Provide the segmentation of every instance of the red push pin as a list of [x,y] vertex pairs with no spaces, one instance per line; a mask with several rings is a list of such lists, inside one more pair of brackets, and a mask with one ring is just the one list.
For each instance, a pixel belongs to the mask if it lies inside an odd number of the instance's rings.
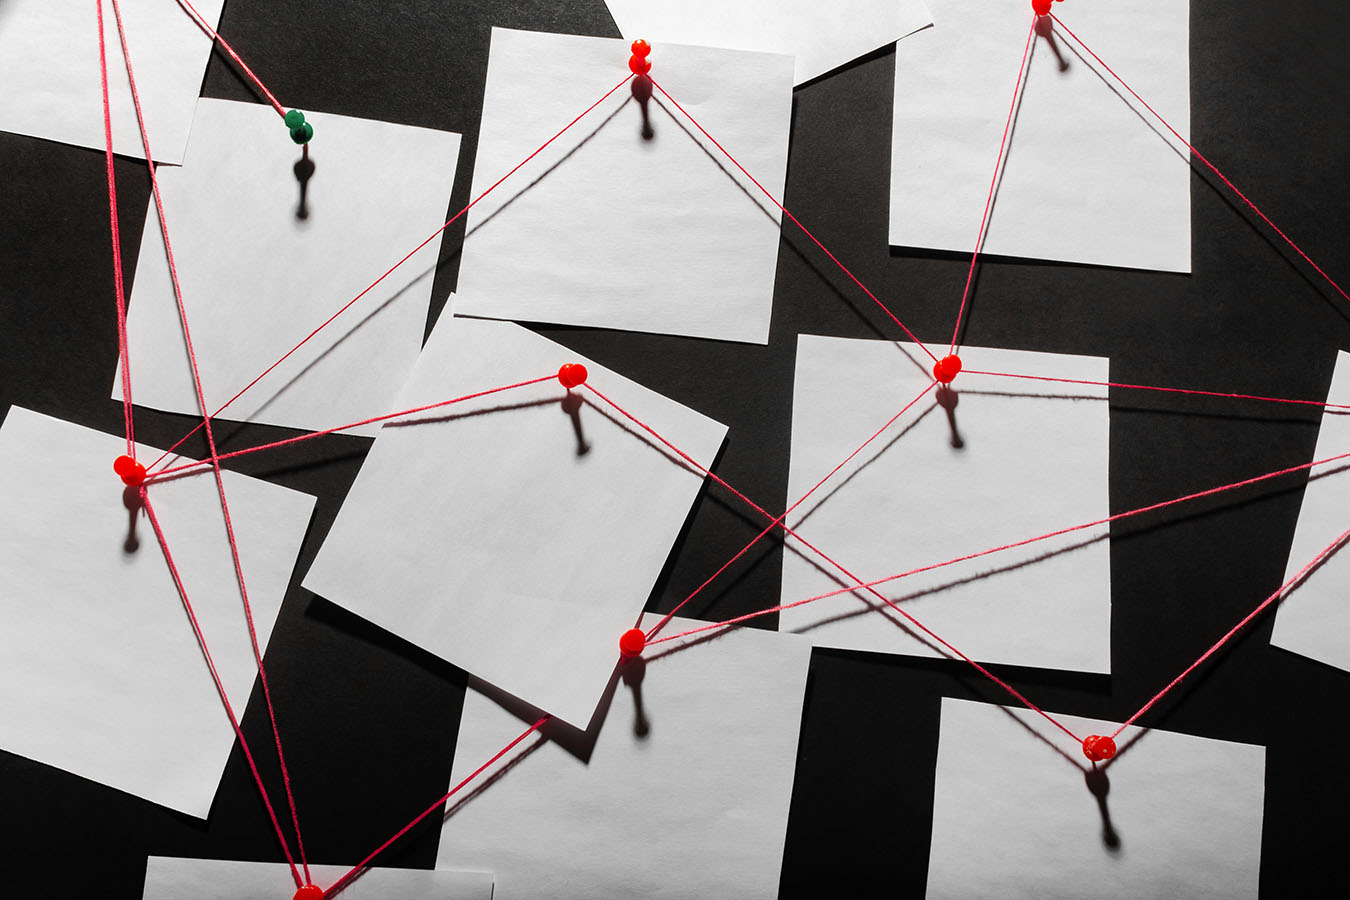
[[316,885],[311,883],[299,887],[293,896],[293,900],[323,900],[324,894],[323,890]]
[[[1035,13],[1039,16],[1043,16],[1050,15],[1052,3],[1052,0],[1032,0],[1032,6]],[[1054,2],[1059,2],[1059,0],[1054,0]]]
[[623,633],[619,640],[620,653],[623,658],[627,659],[639,656],[645,647],[646,637],[642,629],[634,628]]
[[1117,748],[1113,739],[1109,736],[1091,735],[1083,740],[1082,747],[1084,754],[1089,760],[1096,762],[1113,758],[1116,754]]
[[141,485],[144,481],[146,476],[146,468],[130,456],[123,455],[116,458],[113,465],[114,472],[119,475],[124,483],[129,486]]
[[650,53],[651,48],[648,42],[642,39],[636,39],[631,45],[632,55],[629,61],[629,69],[636,75],[643,75],[650,71],[651,64],[647,57]]
[[958,355],[951,354],[938,361],[933,368],[933,374],[936,380],[944,385],[950,384],[962,369],[962,363]]
[[569,363],[560,367],[557,377],[561,384],[570,390],[581,385],[586,381],[588,373],[583,364]]

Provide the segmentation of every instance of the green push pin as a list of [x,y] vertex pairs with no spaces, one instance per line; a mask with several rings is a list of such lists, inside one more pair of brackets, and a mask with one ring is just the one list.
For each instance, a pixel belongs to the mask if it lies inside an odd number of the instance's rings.
[[284,122],[288,129],[293,129],[297,128],[305,123],[305,117],[302,111],[292,109],[284,114]]
[[287,112],[284,116],[284,121],[290,132],[292,140],[297,144],[306,144],[312,139],[314,131],[312,125],[306,122],[303,112],[294,109]]

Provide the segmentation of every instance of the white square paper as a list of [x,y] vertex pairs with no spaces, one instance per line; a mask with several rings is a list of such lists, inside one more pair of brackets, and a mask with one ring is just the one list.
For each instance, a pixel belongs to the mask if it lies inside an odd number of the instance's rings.
[[[1180,272],[1190,272],[1190,152],[1086,54],[1075,56],[1069,38],[1056,34],[1053,45],[1037,36],[983,250],[990,254]],[[1027,0],[929,0],[936,26],[900,43],[897,50],[893,129],[890,244],[969,253],[973,251],[1027,36],[1035,17]],[[1054,13],[1189,141],[1189,3],[1184,0],[1121,0],[1113,2],[1055,4]],[[1060,70],[1055,46],[1069,68]]]
[[[1100,358],[967,347],[960,351],[966,370],[953,381],[955,430],[936,392],[927,395],[787,517],[791,528],[865,580],[879,579],[1109,516],[1108,493],[1109,418],[1106,388],[973,374],[982,371],[1108,381],[1108,361]],[[888,582],[876,589],[964,653],[979,661],[1094,672],[1110,671],[1110,578],[1108,526],[1103,525]],[[788,501],[794,503],[933,381],[921,352],[911,344],[801,335],[798,344]],[[917,640],[905,620],[880,599],[860,589],[782,611],[779,630],[803,633],[822,646],[929,656],[942,656],[928,638]],[[789,537],[783,567],[783,603],[796,602],[853,584]]]
[[[777,898],[810,649],[802,640],[746,628],[649,646],[642,661],[625,663],[616,674],[605,703],[584,733],[549,722],[542,735],[529,737],[451,800],[442,833],[438,864],[490,867],[496,874],[496,900],[547,897],[560,900],[618,897],[701,900],[708,897]],[[471,690],[466,698],[451,779],[456,785],[538,718],[539,713]],[[664,633],[674,634],[703,623],[673,618]],[[659,618],[648,614],[642,626],[649,629]]]
[[[1350,577],[1350,554],[1342,547],[1314,570],[1279,603],[1271,644],[1346,670],[1350,670],[1350,613],[1344,587]],[[1350,463],[1344,460],[1311,469],[1285,573],[1286,580],[1295,575],[1350,526]],[[1314,459],[1321,459],[1350,452],[1350,409],[1324,409]],[[1328,404],[1350,405],[1350,354],[1340,351],[1327,400]]]
[[[294,894],[296,885],[287,864],[151,856],[148,860],[143,900],[285,900]],[[493,878],[489,872],[445,871],[387,868],[370,868],[352,881],[339,894],[347,900],[493,900]],[[348,866],[310,865],[310,871],[314,884],[325,888],[350,871]]]
[[625,37],[782,53],[795,56],[794,82],[799,84],[830,71],[858,57],[930,25],[933,19],[921,0],[837,0],[828,4],[807,0],[605,0],[610,12]]
[[[618,637],[637,619],[705,477],[583,390],[569,393],[553,380],[385,423],[303,586],[576,726],[588,722],[618,657]],[[556,373],[563,363],[582,362],[595,387],[707,468],[721,445],[726,428],[512,323],[446,317],[437,325],[398,404],[403,410]]]
[[[1154,730],[1128,729],[1115,739],[1121,749],[1113,761],[1092,771],[1086,757],[1051,724],[1029,711],[944,698],[938,754],[927,897],[932,900],[1002,897],[1012,900],[1176,898],[1191,900],[1235,900],[1258,896],[1266,748]],[[1080,736],[1113,733],[1118,725],[1068,716],[1055,717]]]
[[[766,344],[779,242],[780,211],[656,90],[646,105],[651,138],[643,138],[643,105],[633,96],[632,83],[618,90],[471,210],[457,288],[457,314],[604,327]],[[478,196],[628,75],[629,44],[625,41],[494,29],[472,191]],[[792,60],[782,55],[653,44],[651,76],[775,196],[783,196],[791,108]]]
[[[0,747],[198,817],[206,816],[235,738],[154,533],[143,512],[129,510],[111,462],[127,449],[123,440],[14,406],[0,428],[0,627]],[[232,706],[242,712],[254,682],[256,668],[213,473],[206,470],[148,486],[148,492]],[[314,503],[312,497],[227,471],[224,480],[260,646],[265,647],[288,584]],[[151,461],[159,452],[143,446],[137,455]]]
[[[97,3],[72,0],[3,0],[0,9],[0,130],[104,150],[105,138],[99,58]],[[138,90],[153,150],[159,162],[181,163],[213,41],[174,0],[121,0],[120,4]],[[104,25],[114,152],[145,159],[112,5],[104,2]],[[197,0],[193,5],[214,29],[225,0]]]
[[[305,111],[316,132],[309,155],[315,167],[305,194],[307,218],[298,218],[300,189],[294,169],[301,154],[272,108],[255,104],[202,99],[183,168],[159,172],[166,217],[207,403],[215,411],[443,224],[458,157],[458,134]],[[222,413],[222,417],[313,430],[330,428],[389,412],[423,342],[439,238],[358,301]],[[133,397],[137,404],[180,413],[200,414],[163,243],[152,204],[142,238],[128,318]],[[378,426],[363,426],[349,433],[371,435]],[[122,398],[119,378],[112,396]]]

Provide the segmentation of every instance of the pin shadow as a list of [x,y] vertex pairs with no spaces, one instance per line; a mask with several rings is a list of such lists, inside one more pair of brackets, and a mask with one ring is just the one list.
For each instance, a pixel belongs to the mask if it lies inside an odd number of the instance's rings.
[[633,734],[640,739],[646,739],[651,731],[651,726],[645,709],[641,687],[646,669],[646,661],[641,655],[623,661],[620,665],[620,671],[623,682],[632,692],[634,704],[634,715]]
[[584,399],[574,391],[568,391],[561,401],[561,407],[564,413],[570,417],[577,444],[576,453],[578,457],[586,455],[592,449],[586,440],[581,421],[580,411],[584,403]]
[[1069,62],[1061,52],[1054,35],[1054,24],[1052,16],[1039,16],[1035,24],[1036,34],[1047,42],[1051,50],[1055,54],[1060,72],[1066,72],[1069,68]]
[[295,215],[297,219],[303,221],[309,218],[309,210],[307,200],[307,187],[316,170],[316,166],[309,156],[308,144],[303,144],[302,149],[302,156],[294,165],[293,170],[299,186],[299,199]]
[[940,385],[936,391],[936,402],[946,413],[951,434],[950,445],[955,449],[962,449],[966,445],[958,429],[956,421],[955,410],[959,400],[957,392],[948,385]]
[[1106,798],[1110,788],[1109,778],[1105,767],[1094,765],[1084,773],[1087,788],[1094,798],[1102,819],[1102,840],[1105,847],[1113,853],[1118,853],[1122,845],[1121,839],[1113,824]]
[[140,542],[137,532],[137,524],[142,505],[142,497],[140,485],[131,485],[124,489],[122,497],[123,504],[128,512],[128,527],[126,536],[123,546],[124,553],[129,555],[137,552],[140,546]]
[[652,98],[653,88],[651,79],[645,74],[635,76],[631,83],[631,94],[639,103],[643,123],[640,134],[644,141],[651,141],[655,135],[649,113],[649,102]]

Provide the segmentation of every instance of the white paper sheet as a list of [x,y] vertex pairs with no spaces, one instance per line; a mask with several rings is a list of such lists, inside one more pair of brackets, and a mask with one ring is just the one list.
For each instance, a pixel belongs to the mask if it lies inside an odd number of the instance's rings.
[[[96,3],[73,0],[4,0],[0,5],[0,115],[0,130],[102,150],[105,146]],[[157,160],[174,164],[181,163],[212,42],[186,12],[171,0],[120,0],[137,87]],[[104,22],[114,149],[119,154],[145,159],[112,5],[104,2]],[[192,4],[214,28],[219,19],[225,0],[201,0]]]
[[[443,224],[459,153],[458,134],[304,111],[317,132],[310,148],[314,170],[306,191],[307,219],[297,218],[301,190],[294,169],[301,155],[272,108],[204,98],[200,104],[183,168],[160,173],[167,221],[207,400],[213,412]],[[223,413],[223,417],[319,431],[388,412],[419,351],[425,329],[439,238],[340,316]],[[198,416],[199,411],[162,239],[152,204],[142,238],[128,318],[133,395],[136,404]],[[374,434],[376,425],[351,430],[354,434]],[[114,380],[113,397],[121,399],[120,379]]]
[[[1090,764],[1059,731],[1032,712],[944,698],[938,755],[927,897],[931,900],[981,897],[1026,898],[1099,898],[1182,897],[1192,900],[1232,900],[1258,896],[1266,748],[1160,731],[1128,730],[1115,740],[1122,749],[1114,760],[1089,777]],[[1079,735],[1111,734],[1118,725],[1068,716],[1055,716]],[[1070,753],[1066,759],[1044,740]]]
[[[777,898],[810,647],[798,639],[746,628],[649,646],[641,662],[624,664],[611,686],[612,696],[585,732],[545,725],[546,737],[531,736],[471,784],[458,804],[452,799],[442,831],[438,864],[490,868],[496,873],[496,899],[634,897],[670,900],[714,897]],[[466,698],[451,780],[455,785],[538,719],[538,713],[471,690]],[[663,633],[674,634],[703,623],[674,618]],[[650,628],[658,617],[647,615],[641,627]]]
[[[1099,358],[968,347],[959,352],[967,370],[954,380],[957,448],[948,414],[931,392],[787,518],[794,531],[865,580],[878,579],[1108,516],[1108,407],[1105,388],[975,375],[974,370],[1107,381],[1108,362]],[[1110,570],[1105,525],[893,581],[876,589],[963,652],[980,661],[1096,672],[1110,669]],[[929,360],[914,345],[801,335],[798,344],[788,501],[794,503],[932,382]],[[779,629],[806,634],[816,645],[927,656],[941,655],[906,633],[904,619],[874,595],[859,591],[818,600],[781,613]],[[782,600],[790,604],[852,584],[790,539],[784,556]]]
[[[287,900],[295,893],[295,884],[287,864],[151,856],[148,860],[143,900]],[[493,900],[493,876],[487,872],[420,870],[372,867],[341,891],[340,896],[349,900]],[[329,886],[348,872],[349,866],[310,865],[313,882],[321,887]]]
[[[778,210],[657,90],[646,104],[652,137],[644,140],[642,107],[629,86],[622,87],[471,210],[457,289],[458,314],[583,325],[761,343],[767,342],[780,231]],[[627,76],[628,42],[494,29],[472,191],[476,197]],[[778,55],[654,43],[650,58],[653,78],[777,198],[783,196],[791,107],[792,59]]]
[[[123,440],[14,406],[0,428],[0,615],[0,747],[198,817],[206,816],[235,738],[148,519],[126,507],[122,482],[112,471],[112,461],[127,449]],[[241,715],[257,675],[213,474],[207,471],[149,486],[148,491],[233,708]],[[265,648],[312,511],[313,497],[226,471],[225,485],[260,644]],[[149,462],[160,453],[143,446],[137,455]],[[284,731],[286,711],[277,711]]]
[[931,24],[933,19],[921,0],[840,0],[827,4],[805,0],[730,0],[605,0],[611,14],[626,39],[638,38],[787,54],[795,57],[794,83],[800,84]]
[[[555,379],[385,424],[303,586],[574,725],[587,723],[618,658],[618,637],[636,620],[705,478],[615,413],[582,389],[564,406],[568,391]],[[707,468],[725,437],[725,427],[625,379],[516,324],[446,317],[437,326],[398,405],[411,408],[555,373],[563,363],[582,362],[591,373],[588,382]]]
[[[1179,272],[1190,272],[1189,152],[1123,89],[1102,80],[1111,78],[1086,54],[1074,56],[1071,41],[1056,34],[1054,46],[1038,36],[984,247],[985,253]],[[900,43],[897,50],[893,129],[890,244],[970,253],[974,247],[1026,39],[1034,17],[1028,0],[929,0],[936,26]],[[1183,136],[1189,135],[1189,3],[1182,0],[1122,0],[1114,2],[1056,4],[1054,12]],[[1054,47],[1069,66],[1062,72]]]
[[[1350,670],[1350,613],[1344,587],[1350,577],[1350,553],[1341,547],[1279,603],[1271,644],[1346,670]],[[1350,465],[1345,460],[1311,469],[1285,573],[1285,580],[1291,578],[1350,526]],[[1323,413],[1314,460],[1350,452],[1350,410],[1326,409]],[[1327,403],[1350,405],[1350,354],[1339,352]]]

